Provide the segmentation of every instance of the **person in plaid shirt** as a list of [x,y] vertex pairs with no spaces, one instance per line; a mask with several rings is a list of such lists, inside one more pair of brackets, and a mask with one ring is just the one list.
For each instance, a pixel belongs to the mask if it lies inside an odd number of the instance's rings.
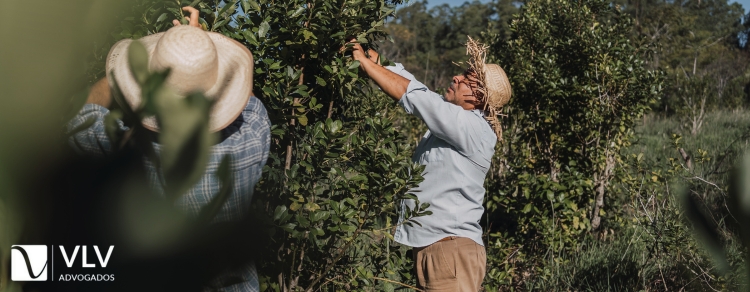
[[[166,32],[148,36],[141,39],[150,54],[151,70],[159,63],[172,69],[167,84],[184,93],[202,89],[210,97],[212,92],[217,92],[217,101],[211,112],[210,129],[219,133],[220,141],[211,147],[209,161],[202,178],[175,203],[177,207],[194,216],[219,193],[220,187],[217,172],[222,158],[229,155],[234,183],[228,199],[212,222],[237,221],[246,216],[249,209],[255,184],[260,180],[263,167],[268,159],[270,144],[270,121],[262,102],[252,94],[252,55],[244,46],[222,35],[202,31],[198,22],[198,11],[190,6],[182,9],[190,12],[189,26],[181,26],[175,19],[175,27]],[[109,72],[127,69],[127,48],[131,40],[123,40],[113,46],[107,60],[107,79],[100,80],[93,86],[85,105],[67,125],[67,131],[72,131],[93,118],[94,124],[69,137],[69,144],[80,154],[103,157],[113,153],[114,147],[106,135],[104,120],[109,115],[112,102],[110,86],[114,77]],[[237,291],[259,291],[259,282],[255,264],[250,262],[239,270],[228,270],[215,280],[207,290]],[[127,84],[133,85],[132,74],[116,74],[116,80],[128,102],[139,103],[140,92]],[[149,159],[144,159],[144,166],[151,186],[158,193],[163,193],[164,183],[159,169]],[[158,132],[158,125],[148,124],[144,119],[143,126]],[[118,122],[120,132],[129,130],[122,121]],[[153,141],[157,157],[162,147]],[[210,80],[203,89],[199,83]],[[204,69],[211,66],[216,66],[214,71]],[[221,90],[215,90],[215,86],[226,86]],[[172,60],[170,55],[179,55]],[[228,67],[224,63],[232,62]]]

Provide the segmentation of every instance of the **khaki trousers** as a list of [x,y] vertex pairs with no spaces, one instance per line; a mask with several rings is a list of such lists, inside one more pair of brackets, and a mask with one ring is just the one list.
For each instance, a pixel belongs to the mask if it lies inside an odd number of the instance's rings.
[[451,240],[439,241],[428,246],[413,249],[413,254],[418,282],[418,288],[426,291],[475,292],[479,291],[486,272],[486,255],[485,248],[470,239],[461,237],[451,237]]

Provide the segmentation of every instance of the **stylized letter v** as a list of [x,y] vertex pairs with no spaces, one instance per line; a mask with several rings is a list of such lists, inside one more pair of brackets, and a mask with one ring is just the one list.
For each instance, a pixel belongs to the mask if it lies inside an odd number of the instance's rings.
[[71,268],[79,250],[80,246],[78,245],[76,245],[73,253],[69,258],[63,246],[61,245],[60,244],[60,249],[63,255],[63,257],[65,261],[68,268]]
[[12,245],[11,250],[17,250],[21,253],[24,258],[28,272],[29,276],[33,279],[39,278],[41,275],[45,270],[48,262],[45,262],[45,264],[38,275],[34,275],[31,265],[29,257],[27,253],[22,247],[18,246],[13,246]]

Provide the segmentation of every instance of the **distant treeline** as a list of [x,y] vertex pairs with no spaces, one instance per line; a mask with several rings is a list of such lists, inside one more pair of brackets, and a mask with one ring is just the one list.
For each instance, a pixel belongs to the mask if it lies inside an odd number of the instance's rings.
[[[622,14],[628,14],[636,20],[630,38],[636,48],[645,43],[657,49],[644,58],[648,68],[664,70],[667,76],[666,89],[653,109],[660,113],[683,116],[686,127],[699,129],[699,125],[706,112],[716,109],[745,107],[748,101],[750,79],[747,37],[750,26],[746,20],[750,18],[750,14],[745,14],[741,5],[723,0],[695,0],[685,1],[651,0],[615,0],[612,5],[617,6]],[[422,0],[401,8],[386,26],[393,42],[385,41],[380,44],[380,49],[388,58],[401,63],[431,89],[438,91],[447,86],[452,76],[461,72],[461,67],[452,63],[466,60],[464,45],[467,35],[478,38],[490,43],[509,39],[513,33],[508,26],[524,1],[502,0],[483,3],[479,1],[467,2],[459,6],[439,5],[428,9],[428,1]]]

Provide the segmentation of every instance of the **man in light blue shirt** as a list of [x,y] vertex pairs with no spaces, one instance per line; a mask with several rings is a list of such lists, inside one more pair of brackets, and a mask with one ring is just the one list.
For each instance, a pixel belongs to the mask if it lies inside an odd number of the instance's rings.
[[[354,59],[359,61],[364,72],[388,95],[399,103],[407,113],[415,115],[425,122],[429,129],[420,142],[412,158],[416,162],[425,166],[423,183],[408,192],[415,194],[421,203],[429,203],[432,215],[414,218],[411,224],[403,224],[403,212],[394,236],[396,242],[413,247],[413,251],[419,288],[429,291],[479,291],[486,271],[486,256],[479,222],[484,210],[482,205],[485,192],[483,184],[493,156],[495,146],[501,134],[495,111],[504,105],[510,99],[510,85],[504,71],[497,65],[484,63],[480,56],[474,55],[466,73],[454,77],[444,97],[432,92],[399,64],[386,67],[380,66],[376,52],[369,50],[369,58],[359,44],[353,43],[352,54]],[[415,200],[404,200],[401,207],[416,208]]]

